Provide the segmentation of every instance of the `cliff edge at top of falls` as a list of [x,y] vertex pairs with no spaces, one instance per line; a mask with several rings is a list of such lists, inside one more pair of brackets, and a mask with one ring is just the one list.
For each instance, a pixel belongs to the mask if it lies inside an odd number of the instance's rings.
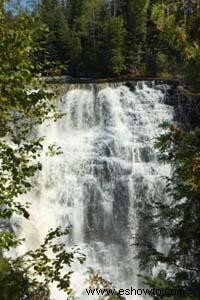
[[183,85],[182,81],[178,79],[161,78],[155,77],[146,77],[132,76],[130,74],[126,75],[122,75],[117,77],[97,77],[93,76],[89,77],[85,76],[79,77],[75,77],[67,75],[65,76],[60,76],[44,77],[45,82],[48,84],[61,84],[66,83],[70,84],[70,83],[74,84],[87,83],[110,83],[114,82],[135,81],[135,82],[142,81],[154,81],[157,83],[163,83],[177,85],[175,86]]
[[[178,79],[161,78],[155,77],[156,78],[144,77],[136,77],[129,74],[123,75],[116,77],[92,77],[92,73],[90,77],[75,77],[67,75],[65,76],[44,77],[45,82],[50,85],[54,85],[63,86],[73,84],[88,84],[105,84],[120,83],[120,82],[124,84],[132,90],[134,90],[137,83],[140,82],[147,82],[151,85],[153,81],[155,86],[159,85],[161,89],[161,85],[166,84],[170,86],[170,89],[166,90],[165,101],[166,104],[174,106],[174,110],[175,114],[173,119],[180,124],[178,125],[185,129],[190,129],[194,128],[199,125],[200,113],[200,93],[195,91],[195,92],[187,85],[182,81]],[[61,90],[61,94],[63,93],[63,89],[59,87],[58,90]]]

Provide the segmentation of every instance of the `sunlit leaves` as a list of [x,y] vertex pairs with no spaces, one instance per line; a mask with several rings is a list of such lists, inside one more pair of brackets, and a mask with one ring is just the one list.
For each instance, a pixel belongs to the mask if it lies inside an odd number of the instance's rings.
[[[0,218],[8,220],[16,213],[21,215],[26,218],[29,218],[28,207],[16,200],[19,195],[26,194],[32,187],[31,179],[42,167],[38,160],[40,153],[43,149],[42,138],[34,138],[32,132],[34,126],[42,123],[45,119],[54,117],[55,109],[52,99],[53,93],[47,90],[40,77],[37,73],[38,67],[34,64],[35,42],[36,31],[41,30],[34,18],[24,13],[14,17],[6,12],[3,7],[6,2],[2,1],[0,16],[0,139],[0,187],[1,191],[0,200]],[[11,243],[12,234],[7,242]],[[57,111],[54,118],[58,118]],[[2,240],[2,247],[5,243]]]
[[152,14],[152,18],[156,25],[163,39],[167,42],[169,47],[175,51],[179,53],[179,57],[181,57],[183,62],[182,71],[184,71],[184,76],[188,83],[196,89],[199,89],[200,67],[199,59],[200,53],[200,40],[198,32],[200,28],[196,25],[199,23],[200,12],[200,8],[196,1],[177,1],[173,2],[169,1],[157,1],[159,2],[153,5]]
[[[70,286],[71,282],[70,279],[73,273],[72,268],[72,264],[76,261],[82,264],[85,260],[85,255],[81,253],[79,249],[75,247],[67,251],[66,248],[66,235],[68,235],[70,231],[70,228],[61,229],[60,227],[55,230],[50,230],[45,239],[43,244],[37,250],[26,253],[22,258],[24,266],[28,267],[30,271],[32,277],[36,279],[38,275],[43,276],[41,279],[43,284],[47,286],[51,282],[56,282],[58,288],[63,290],[68,294],[72,293]],[[63,239],[60,241],[61,237]]]
[[[56,111],[53,98],[54,94],[46,86],[38,73],[43,66],[35,64],[35,52],[42,50],[37,45],[37,36],[43,29],[46,33],[46,26],[40,26],[36,19],[25,13],[13,16],[4,11],[3,5],[7,1],[1,1],[0,12],[0,191],[0,220],[2,228],[0,234],[0,296],[1,300],[49,299],[48,283],[56,282],[58,287],[66,292],[66,294],[73,295],[70,286],[70,279],[72,272],[72,264],[75,260],[83,264],[85,257],[78,248],[66,250],[67,239],[63,237],[69,233],[69,228],[63,230],[59,228],[50,231],[41,247],[15,259],[4,258],[4,252],[16,247],[23,242],[13,231],[11,225],[11,218],[16,214],[28,220],[30,202],[21,202],[20,196],[26,194],[31,190],[33,183],[33,177],[43,169],[39,159],[43,149],[43,137],[36,137],[35,128],[48,119],[58,120],[62,115]],[[61,154],[61,149],[53,144],[48,147],[50,156]]]

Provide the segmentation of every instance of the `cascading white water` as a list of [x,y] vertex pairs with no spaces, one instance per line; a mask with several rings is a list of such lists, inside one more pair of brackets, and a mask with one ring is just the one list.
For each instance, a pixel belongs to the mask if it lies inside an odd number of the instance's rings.
[[[122,84],[108,85],[72,86],[63,97],[59,105],[62,111],[67,115],[56,123],[50,122],[43,124],[39,129],[38,135],[47,137],[46,144],[55,143],[62,148],[63,154],[52,158],[44,156],[42,160],[43,169],[36,182],[36,187],[30,196],[32,201],[30,221],[24,221],[21,225],[21,236],[26,238],[26,243],[19,249],[20,253],[39,246],[49,229],[72,224],[71,245],[77,244],[87,256],[86,264],[80,269],[76,270],[73,285],[80,295],[85,283],[85,270],[90,266],[96,271],[100,270],[104,277],[109,279],[118,288],[124,288],[129,287],[138,288],[137,274],[139,273],[134,248],[131,244],[131,237],[136,231],[138,227],[138,219],[135,207],[142,201],[150,201],[156,194],[162,184],[161,176],[169,173],[168,167],[159,164],[154,146],[154,139],[161,131],[158,124],[172,119],[173,113],[172,108],[164,104],[164,92],[158,87],[149,87],[144,83],[140,83],[135,87],[135,91],[131,91],[128,87]],[[65,300],[64,296],[55,289],[52,289],[52,299],[59,300]],[[85,300],[90,297],[83,294],[79,297]],[[142,299],[142,296],[133,296],[129,299]]]

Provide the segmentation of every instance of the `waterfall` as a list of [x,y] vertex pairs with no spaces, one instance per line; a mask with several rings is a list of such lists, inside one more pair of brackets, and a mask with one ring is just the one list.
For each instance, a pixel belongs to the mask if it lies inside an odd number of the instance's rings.
[[[29,196],[32,203],[30,210],[31,218],[17,226],[21,236],[27,240],[19,249],[20,253],[39,246],[49,229],[72,224],[72,230],[69,241],[71,245],[78,245],[87,257],[86,263],[75,271],[72,282],[81,299],[85,300],[90,298],[80,292],[85,284],[85,272],[88,266],[100,272],[118,288],[139,288],[138,276],[138,263],[135,258],[136,250],[131,244],[131,238],[137,231],[140,222],[137,213],[137,207],[144,201],[149,201],[162,191],[163,181],[162,176],[168,175],[170,171],[168,166],[161,165],[158,161],[158,154],[154,148],[154,138],[162,132],[159,124],[165,121],[171,121],[173,117],[173,109],[164,103],[166,85],[158,86],[153,84],[139,83],[131,87],[120,84],[111,84],[71,85],[67,90],[58,105],[60,110],[67,115],[55,123],[49,121],[39,127],[38,136],[46,136],[46,145],[55,143],[62,148],[63,154],[53,157],[42,156],[43,170],[36,179],[35,188]],[[52,299],[59,300],[65,300],[64,295],[52,287]],[[133,296],[129,299],[143,299],[142,296]],[[150,232],[152,228],[146,228]]]

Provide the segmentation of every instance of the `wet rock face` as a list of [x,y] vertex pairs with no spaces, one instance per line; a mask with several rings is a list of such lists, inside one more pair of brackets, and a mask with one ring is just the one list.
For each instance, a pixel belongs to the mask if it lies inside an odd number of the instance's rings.
[[130,90],[130,91],[134,92],[136,88],[136,84],[137,86],[136,82],[131,81],[127,81],[125,84]]
[[177,98],[177,102],[175,106],[175,120],[180,124],[182,128],[187,129],[193,129],[200,126],[200,96],[195,96],[183,94],[180,93]]
[[181,128],[188,130],[193,129],[200,126],[200,95],[192,95],[188,93],[184,92],[184,91],[177,81],[171,81],[171,84],[169,81],[167,88],[164,84],[160,85],[158,82],[155,86],[156,89],[162,90],[165,94],[164,99],[164,103],[168,105],[173,106],[174,110],[174,121],[178,123]]
[[175,107],[176,107],[178,100],[178,94],[179,96],[178,87],[175,85],[170,85],[168,89],[166,89],[166,93],[164,99],[165,104],[174,106]]

